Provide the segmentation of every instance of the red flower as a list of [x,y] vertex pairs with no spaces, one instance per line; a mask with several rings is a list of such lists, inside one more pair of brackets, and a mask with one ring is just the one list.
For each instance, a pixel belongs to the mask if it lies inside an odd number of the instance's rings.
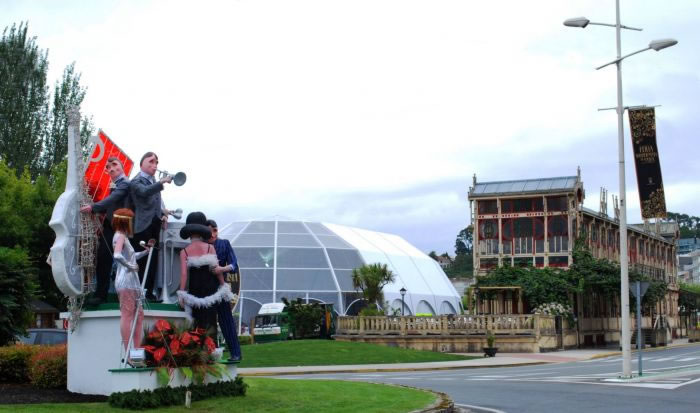
[[214,341],[210,338],[212,337],[207,336],[205,339],[205,344],[210,354],[211,353],[212,353],[216,347]]
[[170,342],[170,348],[172,355],[176,355],[179,354],[180,350],[180,342],[176,339],[175,339]]
[[166,354],[166,349],[164,348],[158,348],[153,354],[154,358],[156,362],[160,362],[162,359]]
[[182,344],[186,346],[187,345],[190,343],[192,337],[188,332],[184,332],[181,338],[181,340]]
[[196,335],[192,335],[190,336],[193,341],[198,344],[200,344],[200,337]]
[[206,330],[202,328],[197,328],[193,331],[197,334],[200,335],[204,335],[206,332]]
[[144,349],[150,353],[153,353],[156,349],[156,347],[151,345],[148,345],[144,346]]
[[157,320],[155,324],[155,328],[159,331],[163,331],[171,329],[171,327],[169,323],[165,320],[159,319],[161,320]]

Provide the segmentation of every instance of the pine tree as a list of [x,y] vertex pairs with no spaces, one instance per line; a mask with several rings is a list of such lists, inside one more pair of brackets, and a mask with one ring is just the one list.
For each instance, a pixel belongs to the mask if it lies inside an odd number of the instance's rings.
[[21,23],[18,28],[15,24],[10,28],[5,28],[0,42],[0,158],[20,176],[27,167],[34,178],[40,170],[40,157],[42,150],[42,138],[45,133],[48,116],[48,89],[46,83],[46,76],[48,67],[47,52],[39,49],[34,38],[27,38],[27,24]]

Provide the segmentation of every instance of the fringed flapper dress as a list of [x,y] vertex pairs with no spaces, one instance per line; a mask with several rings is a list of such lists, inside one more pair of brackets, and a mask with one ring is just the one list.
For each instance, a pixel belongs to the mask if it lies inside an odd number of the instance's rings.
[[215,304],[224,300],[229,301],[233,299],[233,295],[228,284],[219,285],[218,277],[210,270],[218,265],[218,260],[216,254],[206,254],[198,257],[187,257],[187,262],[189,285],[188,291],[177,291],[178,297],[182,298],[185,304],[185,310],[189,317],[194,318],[194,326],[206,329],[216,326],[216,319],[217,313]]

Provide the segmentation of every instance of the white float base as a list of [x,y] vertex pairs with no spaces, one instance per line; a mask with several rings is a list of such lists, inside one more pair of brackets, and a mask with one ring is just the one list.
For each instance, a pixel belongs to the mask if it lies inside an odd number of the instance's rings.
[[[67,389],[72,392],[84,394],[109,395],[114,392],[138,389],[157,389],[156,372],[145,369],[129,369],[139,371],[127,372],[121,369],[121,357],[120,310],[106,310],[102,311],[84,311],[74,332],[68,332],[67,379]],[[181,311],[144,310],[144,328],[150,330],[157,319],[165,319],[176,324],[185,323],[185,313]],[[224,380],[234,379],[236,375],[236,364],[226,365],[231,377]],[[61,318],[68,318],[70,313],[61,313]],[[179,386],[184,383],[171,383],[171,386]],[[178,371],[174,381],[180,380]],[[109,370],[120,370],[114,372]]]
[[[138,369],[129,368],[125,369],[110,370],[111,378],[111,392],[124,392],[136,389],[141,390],[153,390],[159,387],[157,380],[157,374],[154,368]],[[212,383],[220,381],[231,381],[235,379],[237,374],[237,368],[236,364],[226,364],[226,368],[229,376],[225,376],[219,379],[209,375],[205,378],[204,384]],[[179,370],[176,370],[169,384],[170,387],[177,387],[191,384],[191,380],[186,378]]]

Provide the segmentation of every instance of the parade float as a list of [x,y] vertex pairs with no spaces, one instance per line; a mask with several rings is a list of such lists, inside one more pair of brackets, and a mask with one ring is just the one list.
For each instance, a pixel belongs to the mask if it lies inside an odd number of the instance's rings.
[[[163,342],[161,348],[143,349],[142,343],[134,343],[126,352],[121,343],[119,303],[113,300],[93,308],[85,305],[85,298],[94,286],[93,280],[100,223],[94,215],[79,212],[80,207],[100,200],[109,193],[110,177],[104,172],[107,159],[113,155],[122,162],[127,178],[135,163],[101,130],[88,142],[87,159],[83,159],[79,133],[80,112],[75,108],[69,112],[68,137],[68,157],[66,189],[56,202],[49,225],[56,233],[49,260],[57,287],[68,299],[68,311],[60,314],[68,331],[68,358],[67,387],[70,392],[105,395],[133,390],[152,390],[164,385],[175,387],[200,382],[233,381],[236,377],[236,363],[217,361],[221,349],[212,348],[213,343],[202,338],[197,349],[190,347],[188,351],[204,351],[210,365],[198,366],[188,365],[187,359],[177,358],[178,349],[173,350],[172,345],[186,347],[182,342],[202,335],[194,331],[187,332],[187,315],[176,303],[176,293],[180,278],[179,253],[189,242],[179,237],[179,231],[183,224],[176,222],[170,224],[161,234],[156,286],[160,288],[162,303],[143,303],[146,341],[155,339],[155,334],[162,335],[165,325],[180,331],[175,338]],[[132,365],[126,365],[127,354],[131,354]],[[153,355],[157,349],[159,357],[155,364]],[[146,358],[151,360],[151,367],[146,364]],[[167,336],[176,336],[172,331]]]

